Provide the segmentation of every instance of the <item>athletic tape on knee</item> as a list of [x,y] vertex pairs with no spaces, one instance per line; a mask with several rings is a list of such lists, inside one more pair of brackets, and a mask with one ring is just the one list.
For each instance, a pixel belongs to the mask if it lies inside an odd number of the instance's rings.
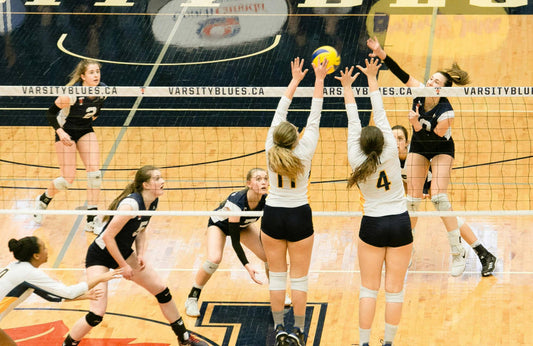
[[376,299],[378,294],[378,291],[369,289],[363,286],[360,286],[360,290],[359,299],[365,298],[369,298]]
[[448,196],[446,193],[443,193],[432,196],[431,201],[434,205],[436,210],[439,211],[447,211],[451,210],[451,204],[449,200]]
[[90,312],[86,314],[85,318],[87,323],[92,327],[94,327],[101,323],[103,319],[103,316],[101,316],[97,315],[92,312]]
[[418,198],[408,195],[406,196],[407,202],[407,208],[409,212],[415,212],[417,211],[422,200],[421,198]]
[[97,189],[101,187],[102,183],[102,177],[100,169],[99,171],[87,172],[87,184],[88,188],[92,188]]
[[58,190],[67,190],[72,184],[68,182],[65,178],[61,176],[53,180],[54,187]]
[[213,274],[217,269],[219,265],[220,264],[217,264],[208,260],[207,260],[203,263],[202,267],[205,272],[209,274]]
[[457,217],[458,228],[460,228],[464,225],[465,221],[463,218],[459,217]]
[[162,304],[170,302],[172,300],[172,296],[170,292],[168,287],[166,287],[163,291],[155,295],[156,298],[159,303]]
[[402,303],[404,300],[404,291],[402,288],[402,291],[394,293],[392,292],[385,292],[386,302],[395,303]]
[[286,290],[287,278],[287,272],[274,272],[270,271],[269,286],[269,290],[277,291],[280,290]]
[[306,292],[308,291],[308,276],[303,276],[305,277],[296,278],[292,278],[290,279],[291,285],[291,290],[296,290]]

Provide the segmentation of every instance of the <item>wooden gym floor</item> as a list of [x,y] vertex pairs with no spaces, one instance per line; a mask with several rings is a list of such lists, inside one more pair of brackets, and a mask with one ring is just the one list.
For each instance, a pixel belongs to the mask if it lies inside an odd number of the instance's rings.
[[[421,218],[417,227],[413,263],[406,278],[404,312],[396,341],[397,345],[485,344],[490,345],[527,344],[533,337],[528,325],[533,318],[533,255],[528,247],[533,241],[531,216],[471,216],[465,218],[484,245],[498,257],[495,276],[481,279],[479,260],[469,249],[466,273],[457,279],[449,275],[449,255],[444,226],[437,217]],[[138,167],[146,163],[162,166],[167,190],[160,203],[160,210],[212,210],[230,192],[244,185],[243,177],[249,168],[266,165],[263,150],[266,127],[135,127],[101,126],[96,128],[104,164],[109,168]],[[188,327],[213,345],[262,345],[271,335],[267,284],[253,284],[228,245],[220,268],[203,291],[201,299],[204,316],[200,319],[185,317],[183,305],[197,270],[205,260],[205,228],[208,217],[186,216],[178,217],[158,216],[152,218],[148,231],[148,261],[158,269],[170,288]],[[499,14],[476,16],[390,15],[384,48],[408,71],[423,71],[425,66],[435,69],[456,60],[473,76],[475,86],[529,86],[533,78],[532,20],[530,15],[508,16]],[[454,129],[457,151],[451,195],[455,210],[530,210],[532,206],[531,153],[533,133],[531,114],[533,103],[531,97],[477,104],[478,100],[452,100],[459,114]],[[309,278],[308,345],[352,345],[358,342],[358,310],[359,276],[356,246],[359,217],[314,217],[316,238]],[[1,186],[0,209],[27,208],[58,170],[39,167],[57,165],[52,145],[52,131],[49,127],[5,126],[0,128]],[[107,317],[80,345],[177,345],[152,296],[130,282],[121,280],[112,283]],[[95,236],[83,232],[84,219],[74,216],[47,215],[41,228],[36,226],[29,215],[0,214],[0,245],[11,239],[33,234],[45,240],[50,252],[47,268],[50,275],[71,284],[84,279],[83,263],[86,249]],[[346,156],[346,128],[322,128],[319,146],[313,164],[311,204],[314,211],[359,211],[358,191],[346,191],[344,181],[349,172]],[[32,296],[3,320],[1,327],[16,338],[20,345],[58,345],[71,325],[89,308],[86,301],[52,304]],[[104,208],[132,177],[132,170],[108,170],[105,174],[100,208]],[[73,190],[56,198],[49,209],[72,210],[85,202],[83,172],[79,171]],[[391,124],[407,124],[404,110],[408,108],[408,101],[385,99]],[[383,333],[384,295],[380,292],[371,343],[377,345]],[[381,86],[401,86],[389,71],[381,71]],[[250,154],[257,153],[240,159],[195,166],[186,166]],[[13,258],[4,246],[0,254],[0,263],[8,263]],[[486,163],[512,159],[506,163],[461,169],[474,163]],[[249,252],[248,257],[256,268],[262,269],[262,263]],[[489,40],[483,28],[493,30]]]

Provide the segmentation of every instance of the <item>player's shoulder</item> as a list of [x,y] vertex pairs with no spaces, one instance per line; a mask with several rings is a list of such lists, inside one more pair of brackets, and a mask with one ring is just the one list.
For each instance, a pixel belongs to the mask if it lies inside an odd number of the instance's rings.
[[14,261],[10,263],[5,267],[0,269],[0,273],[6,273],[4,275],[29,277],[34,275],[36,273],[40,272],[40,270],[32,265],[28,262],[24,261]]
[[[107,99],[107,96],[101,96],[97,99],[101,102],[102,102]],[[101,87],[107,87],[108,85],[102,82],[99,82],[98,86]]]
[[235,204],[239,205],[243,203],[243,202],[247,200],[247,189],[243,189],[238,191],[233,192],[228,196],[227,201],[229,201]]
[[453,110],[453,108],[448,98],[444,97],[440,97],[442,98],[439,101],[439,105],[440,105],[443,112],[445,111],[452,110]]
[[133,207],[135,209],[139,209],[142,204],[143,206],[144,202],[142,197],[139,193],[133,192],[135,193],[131,193],[122,199],[119,203],[119,205],[129,205]]

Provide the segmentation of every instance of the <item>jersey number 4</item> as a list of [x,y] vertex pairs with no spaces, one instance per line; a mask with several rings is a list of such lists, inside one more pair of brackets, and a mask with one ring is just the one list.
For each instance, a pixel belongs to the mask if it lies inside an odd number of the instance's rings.
[[378,189],[381,188],[385,188],[386,192],[387,191],[390,189],[390,185],[391,183],[388,178],[385,172],[386,171],[380,171],[378,179],[376,186]]

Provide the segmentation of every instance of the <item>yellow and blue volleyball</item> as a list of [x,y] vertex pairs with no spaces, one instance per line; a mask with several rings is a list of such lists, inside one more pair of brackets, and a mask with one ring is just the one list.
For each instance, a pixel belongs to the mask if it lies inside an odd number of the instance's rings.
[[312,55],[312,61],[315,65],[327,58],[328,62],[328,74],[330,74],[337,70],[340,64],[341,59],[336,49],[330,46],[321,46],[314,51]]

